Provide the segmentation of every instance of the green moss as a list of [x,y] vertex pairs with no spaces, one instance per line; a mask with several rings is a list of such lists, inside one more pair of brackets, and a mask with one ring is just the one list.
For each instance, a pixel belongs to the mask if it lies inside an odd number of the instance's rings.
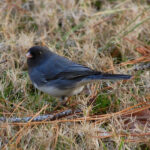
[[110,100],[110,99],[107,94],[102,94],[97,97],[99,98],[97,98],[95,103],[93,109],[92,113],[95,114],[99,113],[100,112],[104,112],[105,114],[106,110],[102,108],[104,108],[109,107],[111,103]]

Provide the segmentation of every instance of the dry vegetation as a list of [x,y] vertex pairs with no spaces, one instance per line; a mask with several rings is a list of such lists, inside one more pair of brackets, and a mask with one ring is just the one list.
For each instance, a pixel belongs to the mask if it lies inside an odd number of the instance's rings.
[[[150,75],[147,67],[150,61],[150,5],[148,0],[79,0],[5,0],[0,0],[0,62],[7,60],[5,63],[0,63],[0,112],[1,116],[10,117],[18,117],[35,116],[39,114],[50,114],[51,112],[62,111],[69,108],[78,109],[82,110],[82,113],[64,117],[58,120],[52,121],[22,123],[0,123],[0,147],[4,149],[62,149],[83,150],[102,149],[107,150],[120,149],[150,149],[150,133],[149,118],[150,114],[149,110],[150,106]],[[32,85],[29,79],[26,66],[26,60],[25,55],[27,50],[34,45],[43,45],[49,47],[51,50],[72,60],[98,70],[114,73],[132,74],[133,78],[128,81],[104,82],[93,84],[81,94],[73,97],[66,107],[57,107],[58,100],[36,90]]]

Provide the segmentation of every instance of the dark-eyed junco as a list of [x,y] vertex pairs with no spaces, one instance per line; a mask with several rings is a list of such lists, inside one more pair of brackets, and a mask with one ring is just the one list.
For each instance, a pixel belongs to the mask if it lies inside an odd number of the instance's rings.
[[50,51],[48,48],[40,46],[34,46],[28,50],[27,55],[26,53],[27,59],[28,68],[30,78],[34,86],[38,89],[55,97],[58,97],[62,99],[69,96],[75,95],[79,93],[83,90],[85,84],[96,81],[104,79],[120,80],[123,79],[130,79],[131,77],[130,75],[116,74],[108,74],[93,70],[89,68],[71,61],[68,59],[64,57],[58,55]]

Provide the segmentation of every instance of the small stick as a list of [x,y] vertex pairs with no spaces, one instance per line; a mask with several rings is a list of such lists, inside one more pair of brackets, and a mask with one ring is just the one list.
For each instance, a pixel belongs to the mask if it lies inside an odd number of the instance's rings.
[[141,70],[145,70],[150,68],[150,63],[145,64],[135,65],[134,64],[133,69],[136,71]]
[[[43,121],[45,120],[50,121],[62,118],[63,117],[67,116],[81,112],[81,110],[77,109],[78,110],[67,109],[69,110],[65,110],[62,112],[57,113],[55,114],[50,114],[40,115],[36,117],[32,120],[32,122],[39,121]],[[31,117],[25,117],[21,118],[17,117],[8,118],[4,117],[0,117],[0,122],[6,122],[6,121],[10,123],[17,122],[27,122],[33,118]]]
[[7,60],[4,60],[0,62],[0,64],[7,62]]

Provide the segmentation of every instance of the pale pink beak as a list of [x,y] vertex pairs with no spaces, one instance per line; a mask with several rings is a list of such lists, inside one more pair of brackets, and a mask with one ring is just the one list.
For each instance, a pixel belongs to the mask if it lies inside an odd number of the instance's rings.
[[26,57],[28,58],[32,58],[32,56],[29,51],[27,54],[26,52]]

